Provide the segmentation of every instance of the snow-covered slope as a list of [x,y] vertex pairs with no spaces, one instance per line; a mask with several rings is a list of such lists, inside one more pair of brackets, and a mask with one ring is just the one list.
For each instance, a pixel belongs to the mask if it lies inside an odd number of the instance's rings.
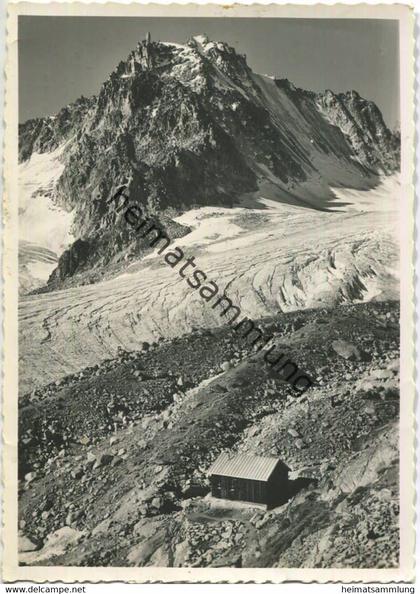
[[19,165],[19,257],[20,273],[19,278],[20,290],[25,292],[46,284],[51,273],[57,265],[58,257],[63,251],[74,239],[71,233],[72,215],[63,208],[55,203],[54,196],[57,181],[65,169],[61,157],[67,145],[63,144],[51,152],[39,153],[33,153],[30,158]]
[[19,231],[21,239],[42,245],[57,253],[61,253],[72,239],[71,231],[72,215],[54,203],[54,194],[57,182],[64,170],[65,166],[61,158],[66,148],[65,143],[52,152],[38,153],[33,153],[29,159],[20,164],[19,169]]

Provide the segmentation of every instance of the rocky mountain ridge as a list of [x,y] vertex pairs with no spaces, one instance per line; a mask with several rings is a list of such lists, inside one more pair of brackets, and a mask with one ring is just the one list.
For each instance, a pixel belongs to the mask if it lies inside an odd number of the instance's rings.
[[[285,202],[318,209],[330,208],[335,197],[331,188],[343,186],[366,189],[375,185],[379,176],[397,170],[399,165],[399,140],[386,126],[377,105],[362,98],[354,91],[340,94],[303,91],[286,80],[278,80],[256,74],[247,65],[246,58],[224,43],[211,41],[204,36],[195,36],[185,45],[143,41],[120,63],[103,84],[97,96],[79,99],[53,116],[29,121],[19,126],[19,153],[22,163],[31,160],[32,155],[51,153],[64,146],[60,159],[65,166],[50,196],[53,203],[73,214],[72,230],[75,242],[63,257],[50,281],[50,287],[59,286],[67,277],[123,259],[128,256],[142,257],[146,247],[127,227],[122,215],[109,208],[107,202],[118,186],[125,185],[132,201],[141,205],[145,212],[171,224],[174,215],[197,206],[213,205],[230,206],[237,204],[243,195],[251,195],[257,204],[260,194],[267,194]],[[189,230],[177,230],[181,235]]]

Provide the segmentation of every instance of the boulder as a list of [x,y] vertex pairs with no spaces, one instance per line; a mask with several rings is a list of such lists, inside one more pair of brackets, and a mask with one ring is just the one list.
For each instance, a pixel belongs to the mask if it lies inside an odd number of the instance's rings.
[[332,342],[332,347],[335,352],[340,356],[347,360],[362,360],[362,354],[360,350],[354,345],[346,341],[342,340],[336,340]]
[[[131,565],[136,566],[144,566],[151,557],[158,547],[158,536],[154,539],[149,539],[135,546],[129,550],[127,556],[127,560]],[[163,536],[161,536],[161,540],[164,540]]]
[[75,479],[81,478],[83,476],[84,472],[82,467],[78,467],[71,472],[71,476]]
[[369,415],[375,415],[376,413],[376,409],[374,405],[375,404],[368,404],[365,408],[365,413]]
[[109,464],[112,462],[113,456],[109,454],[100,454],[96,459],[96,461],[93,467],[95,469]]
[[228,391],[226,387],[225,387],[220,384],[216,383],[211,385],[211,390],[214,392],[222,393],[226,393]]
[[63,554],[72,546],[76,545],[82,537],[83,533],[67,526],[65,526],[48,535],[43,547],[43,548],[35,553],[32,553],[33,557],[26,559],[21,559],[28,562],[34,562],[47,561],[47,560]]
[[295,446],[299,449],[302,449],[306,447],[306,446],[305,442],[301,439],[297,439],[295,442]]
[[20,534],[18,537],[18,552],[30,552],[38,550],[41,546],[39,544],[33,541],[28,537],[26,535]]
[[148,514],[148,506],[147,504],[143,504],[138,507],[138,514],[141,516],[147,516]]
[[83,513],[81,510],[76,510],[78,511],[72,511],[68,513],[65,523],[66,523],[66,526],[69,526],[75,522],[81,517],[82,517]]
[[387,366],[387,369],[393,371],[397,373],[399,371],[400,367],[400,361],[399,359],[395,359],[391,361],[390,361]]
[[94,463],[96,461],[96,457],[92,452],[88,452],[87,455],[87,462],[90,463]]
[[152,507],[159,510],[162,507],[163,503],[163,499],[160,497],[156,497],[152,499],[151,504]]

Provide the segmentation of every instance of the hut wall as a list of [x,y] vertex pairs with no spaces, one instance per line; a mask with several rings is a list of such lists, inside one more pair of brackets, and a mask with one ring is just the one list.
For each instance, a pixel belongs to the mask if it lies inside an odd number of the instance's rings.
[[266,504],[267,502],[267,483],[263,481],[256,481],[248,479],[235,478],[219,475],[212,475],[211,480],[212,494],[214,497],[232,500],[246,501],[250,502]]
[[267,483],[267,505],[278,505],[283,503],[288,500],[288,471],[281,467],[276,468],[272,475],[270,477]]

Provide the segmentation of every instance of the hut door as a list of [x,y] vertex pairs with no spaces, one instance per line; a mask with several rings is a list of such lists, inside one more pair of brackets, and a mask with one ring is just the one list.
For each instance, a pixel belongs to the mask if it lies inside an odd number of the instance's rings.
[[230,488],[229,482],[230,482],[228,477],[221,477],[221,497],[225,499],[228,499],[229,497],[229,486]]

